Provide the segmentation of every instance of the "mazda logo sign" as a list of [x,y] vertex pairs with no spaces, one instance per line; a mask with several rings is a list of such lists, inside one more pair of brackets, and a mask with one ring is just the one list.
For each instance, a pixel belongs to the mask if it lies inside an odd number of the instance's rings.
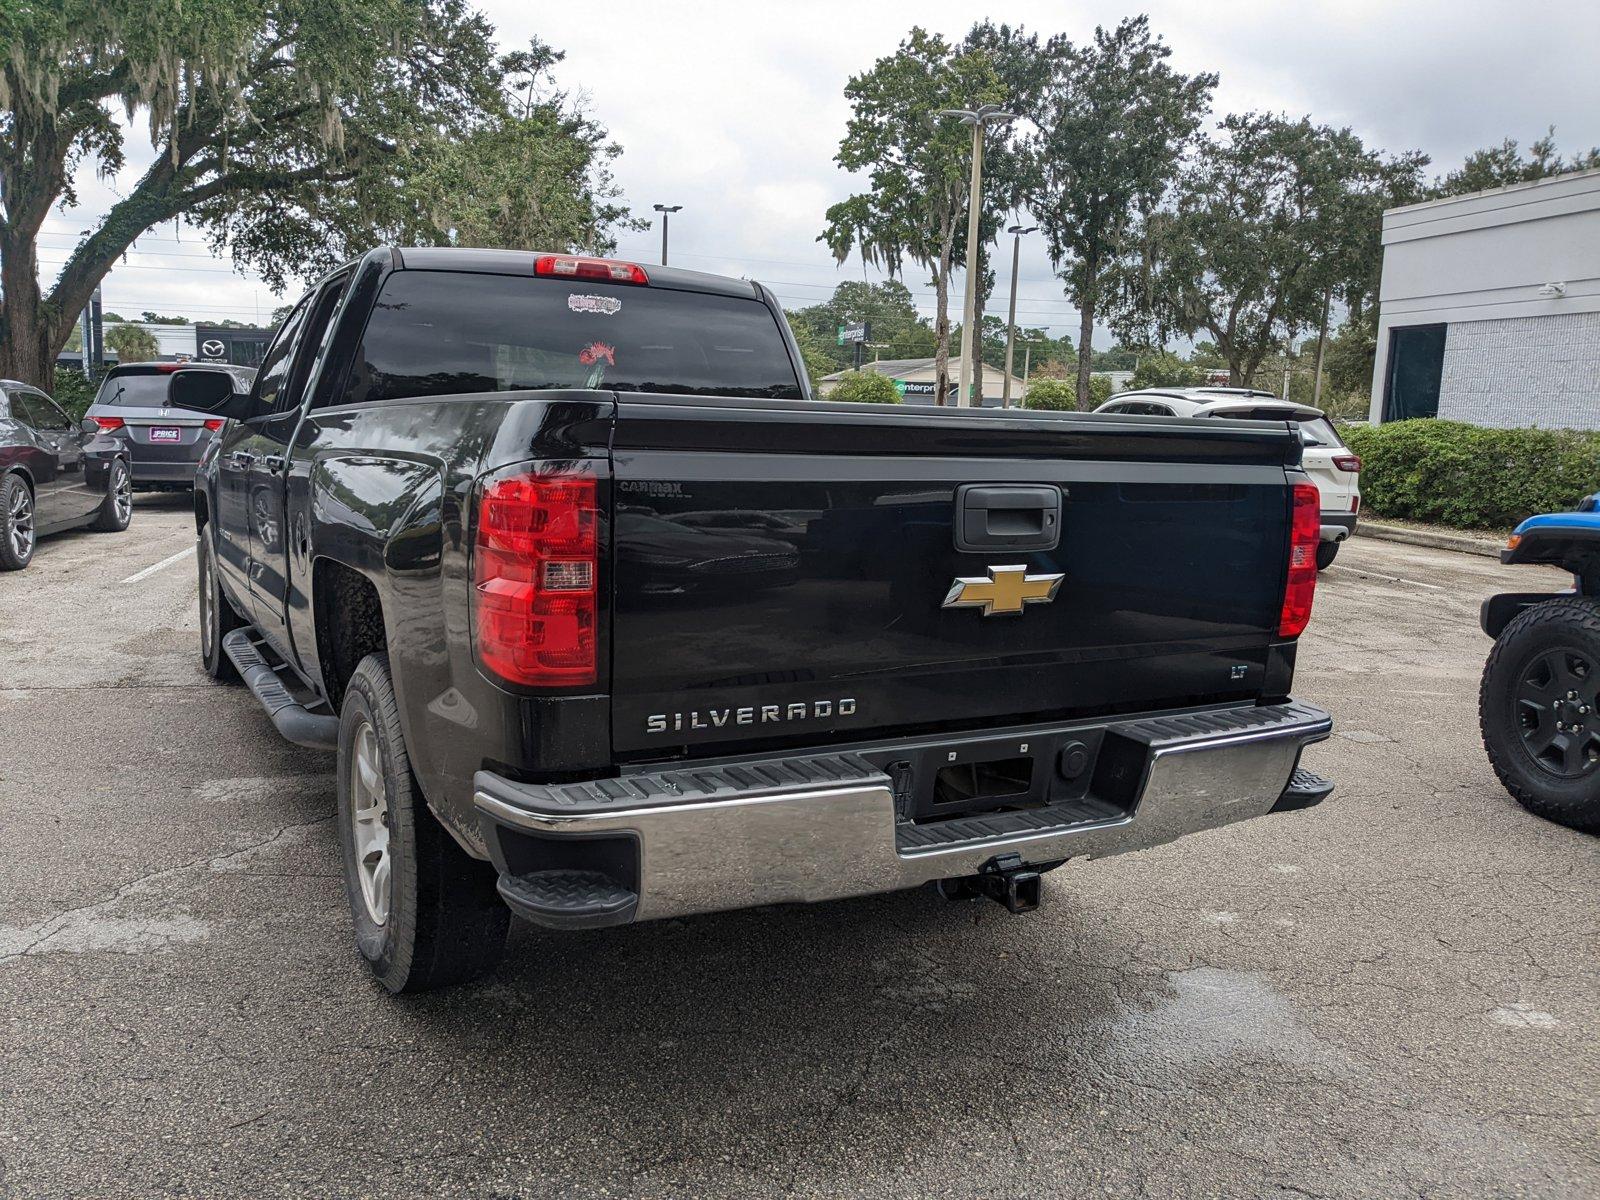
[[220,358],[224,356],[225,352],[225,347],[222,341],[213,339],[205,341],[201,347],[201,353],[208,357]]

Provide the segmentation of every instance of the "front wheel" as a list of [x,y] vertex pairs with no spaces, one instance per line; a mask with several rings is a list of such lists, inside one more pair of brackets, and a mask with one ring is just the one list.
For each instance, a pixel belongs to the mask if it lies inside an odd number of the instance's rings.
[[130,472],[126,463],[120,459],[114,459],[108,472],[106,493],[91,525],[92,530],[104,532],[121,532],[127,529],[131,521],[133,502]]
[[1316,566],[1318,571],[1326,569],[1334,560],[1337,555],[1340,543],[1332,541],[1323,541],[1318,543],[1315,555]]
[[373,654],[361,660],[347,685],[340,716],[337,774],[338,816],[346,894],[354,920],[358,950],[377,979],[391,992],[420,992],[463,982],[492,971],[502,955],[511,912],[497,894],[494,869],[468,855],[430,813],[410,765],[386,654]]
[[1486,750],[1498,778],[1518,803],[1539,816],[1589,833],[1600,833],[1600,607],[1594,600],[1578,597],[1542,602],[1523,611],[1500,634],[1486,662],[1480,693],[1480,726]]
[[0,478],[0,570],[19,570],[27,566],[32,559],[36,542],[36,524],[32,493],[26,481],[15,473]]

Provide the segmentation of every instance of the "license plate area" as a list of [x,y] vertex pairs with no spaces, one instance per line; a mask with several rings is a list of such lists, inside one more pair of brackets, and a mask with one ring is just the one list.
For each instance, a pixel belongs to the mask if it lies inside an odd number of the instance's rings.
[[976,739],[922,749],[911,758],[887,768],[897,784],[902,815],[920,824],[976,814],[1040,809],[1093,794],[1104,734],[1101,730],[1062,731],[1037,737]]
[[182,432],[180,428],[174,427],[151,427],[148,431],[148,440],[153,443],[180,443],[182,438]]

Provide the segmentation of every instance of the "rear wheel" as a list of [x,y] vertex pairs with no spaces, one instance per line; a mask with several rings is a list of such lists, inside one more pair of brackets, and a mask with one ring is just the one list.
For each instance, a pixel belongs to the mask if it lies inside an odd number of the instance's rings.
[[25,480],[14,474],[0,478],[0,570],[18,570],[27,566],[33,555],[36,542],[36,524],[32,493]]
[[502,955],[511,913],[497,894],[493,868],[469,856],[430,813],[409,763],[386,655],[374,654],[362,659],[346,688],[340,719],[337,774],[339,826],[347,897],[355,924],[357,947],[375,976],[391,992],[420,992],[466,981],[493,970]]
[[1340,543],[1331,541],[1323,541],[1318,543],[1316,554],[1316,566],[1319,571],[1327,568],[1334,560],[1338,552]]
[[216,573],[214,555],[209,533],[203,528],[197,540],[196,550],[202,661],[206,671],[213,679],[224,682],[236,682],[239,678],[237,670],[222,646],[223,637],[246,623],[238,615],[222,590]]
[[115,459],[111,465],[107,480],[106,494],[91,526],[95,531],[118,532],[126,530],[131,522],[133,504],[130,472],[127,464],[120,459]]
[[1485,747],[1498,778],[1517,801],[1538,816],[1591,833],[1600,833],[1600,693],[1600,606],[1590,599],[1575,598],[1543,602],[1525,610],[1502,631],[1486,663],[1480,694],[1480,724]]

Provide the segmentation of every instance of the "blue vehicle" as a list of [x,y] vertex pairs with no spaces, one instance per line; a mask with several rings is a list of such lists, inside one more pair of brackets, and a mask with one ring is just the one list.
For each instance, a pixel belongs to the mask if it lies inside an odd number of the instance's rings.
[[1600,834],[1600,496],[1586,497],[1576,512],[1536,515],[1518,526],[1500,556],[1505,563],[1553,565],[1573,574],[1574,588],[1558,593],[1509,593],[1492,596],[1483,603],[1480,619],[1484,632],[1496,640],[1485,667],[1480,694],[1480,723],[1486,750],[1497,776],[1515,799],[1538,816],[1587,832]]

